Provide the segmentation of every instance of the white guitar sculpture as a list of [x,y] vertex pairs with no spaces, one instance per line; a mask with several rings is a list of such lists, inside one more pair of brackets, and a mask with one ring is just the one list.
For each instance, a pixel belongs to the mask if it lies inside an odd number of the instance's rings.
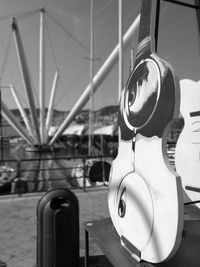
[[135,65],[127,84],[121,95],[120,107],[118,121],[120,138],[117,158],[113,161],[110,176],[109,192],[108,199],[109,209],[112,221],[121,239],[122,244],[138,261],[143,260],[154,263],[158,263],[167,260],[177,251],[182,237],[183,223],[183,195],[181,179],[171,168],[167,158],[167,152],[166,139],[170,126],[174,119],[178,117],[179,111],[179,83],[171,66],[166,62],[157,56],[152,47],[153,40],[151,35],[154,18],[155,6],[156,1],[152,0],[143,0],[142,4],[140,24],[139,39]]
[[175,161],[176,168],[177,172],[181,177],[184,189],[191,202],[197,202],[196,205],[200,208],[200,203],[198,203],[200,199],[200,81],[196,82],[188,79],[180,80],[181,98],[180,111],[183,117],[184,121],[184,127],[180,135],[176,146]]

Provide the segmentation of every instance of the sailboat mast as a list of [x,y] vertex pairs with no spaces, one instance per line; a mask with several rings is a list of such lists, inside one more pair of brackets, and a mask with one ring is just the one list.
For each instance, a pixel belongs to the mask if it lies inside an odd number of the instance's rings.
[[1,78],[0,80],[0,143],[1,149],[0,147],[1,156],[1,160],[3,160],[3,132],[2,117],[2,91],[1,93],[2,88],[1,83]]
[[130,68],[130,72],[132,72],[134,68],[134,50],[135,49],[131,48],[131,55]]
[[118,17],[119,23],[118,35],[119,41],[119,78],[118,83],[119,81],[118,88],[118,99],[120,99],[120,97],[123,87],[123,11],[122,0],[119,0],[119,13]]
[[48,110],[46,120],[46,126],[47,132],[49,131],[52,121],[53,112],[54,106],[54,101],[56,90],[58,79],[58,69],[55,74],[52,87],[50,96]]
[[45,11],[43,7],[40,11],[40,46],[39,65],[39,98],[40,104],[39,102],[40,108],[40,129],[41,143],[43,144],[46,142],[45,137],[45,113],[45,40],[44,21],[44,15]]
[[[69,125],[73,120],[74,118],[80,111],[85,105],[88,102],[91,89],[91,83],[89,83],[87,87],[85,89],[82,94],[73,107],[68,115],[60,126],[57,131],[54,135],[50,142],[50,145],[53,145],[54,143]],[[119,46],[117,43],[117,45],[106,60],[97,73],[94,77],[93,82],[93,93],[97,90],[104,80],[108,75],[114,66],[117,62],[119,53]],[[133,22],[132,24],[126,32],[123,38],[124,51],[127,48],[131,41],[133,41],[133,37],[136,36],[137,31],[139,26],[140,18],[140,13]]]
[[92,145],[93,136],[92,138],[93,130],[93,123],[94,117],[93,119],[94,103],[94,92],[93,87],[94,89],[93,83],[94,67],[93,62],[94,64],[94,26],[93,19],[94,7],[93,0],[91,0],[90,3],[90,13],[91,19],[90,24],[90,61],[89,59],[90,65],[90,82],[91,86],[90,90],[89,107],[89,131],[88,148],[88,152],[89,156],[92,156]]
[[32,89],[30,74],[28,66],[26,59],[25,53],[23,45],[18,27],[16,19],[13,16],[12,21],[12,29],[14,37],[16,49],[18,57],[19,64],[23,81],[24,87],[25,89],[28,102],[31,116],[33,126],[36,132],[37,143],[40,144],[40,134],[38,128],[38,121],[35,103],[33,93],[33,87]]
[[14,87],[11,83],[9,86],[14,99],[17,106],[20,112],[21,116],[22,117],[27,129],[29,136],[31,136],[34,141],[35,144],[37,144],[37,139],[35,135],[35,132],[26,113],[20,100],[18,97]]
[[20,136],[28,142],[28,144],[33,145],[33,143],[32,138],[28,135],[26,131],[21,124],[18,119],[10,110],[2,100],[1,102],[1,108],[3,117],[7,120],[12,127],[18,132]]

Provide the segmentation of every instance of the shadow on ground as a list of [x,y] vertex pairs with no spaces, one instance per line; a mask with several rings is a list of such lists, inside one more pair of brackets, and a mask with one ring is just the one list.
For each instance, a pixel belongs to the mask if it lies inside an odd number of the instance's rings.
[[[89,267],[113,267],[113,266],[107,259],[104,255],[99,255],[95,256],[90,256],[89,259]],[[81,257],[80,259],[80,263],[79,267],[85,267],[85,261],[84,257]],[[0,265],[0,267],[6,267],[7,265]],[[35,263],[32,267],[37,267]],[[1,260],[0,263],[1,264]]]
[[[113,267],[113,266],[107,259],[104,255],[99,255],[95,256],[90,256],[89,259],[89,267]],[[84,257],[81,257],[80,262],[80,267],[83,267],[84,265]]]

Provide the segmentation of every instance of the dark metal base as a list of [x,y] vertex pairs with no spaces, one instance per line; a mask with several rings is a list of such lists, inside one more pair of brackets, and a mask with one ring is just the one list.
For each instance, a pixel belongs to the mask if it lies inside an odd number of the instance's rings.
[[155,266],[166,267],[199,267],[200,261],[200,210],[194,206],[187,206],[185,208],[184,229],[182,241],[180,246],[176,254],[169,260],[165,262],[156,265],[146,262],[137,262],[124,248],[121,244],[120,239],[118,235],[115,230],[110,218],[94,221],[86,222],[84,226],[85,226],[85,267],[89,267],[89,235],[94,239],[112,265],[118,267],[151,267]]

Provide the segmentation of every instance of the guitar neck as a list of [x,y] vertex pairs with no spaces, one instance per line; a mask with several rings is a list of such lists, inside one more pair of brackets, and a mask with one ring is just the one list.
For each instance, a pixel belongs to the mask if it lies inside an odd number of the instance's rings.
[[142,48],[140,47],[148,46],[151,51],[154,50],[154,34],[155,30],[156,12],[157,0],[142,0],[141,12],[140,25],[138,41],[139,46],[138,49],[139,50]]

